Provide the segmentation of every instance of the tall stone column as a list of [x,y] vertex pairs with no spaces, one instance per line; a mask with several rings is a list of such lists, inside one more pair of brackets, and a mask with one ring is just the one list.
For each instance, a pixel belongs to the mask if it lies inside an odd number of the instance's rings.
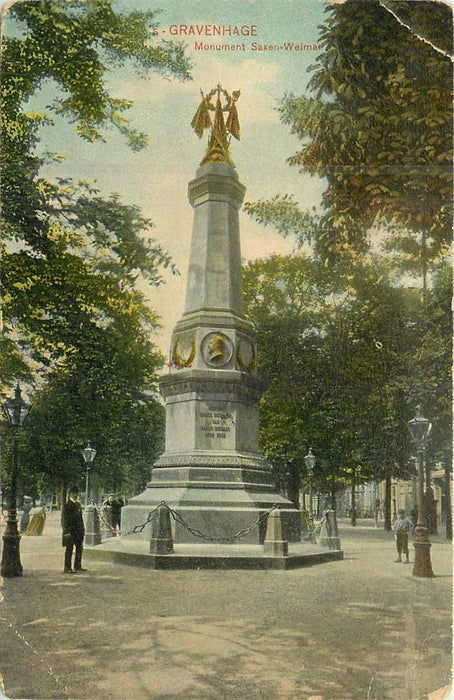
[[[259,418],[259,401],[264,385],[257,375],[257,350],[253,327],[244,314],[241,290],[241,262],[239,224],[239,211],[245,191],[231,162],[215,162],[205,159],[189,186],[189,200],[194,209],[194,217],[185,309],[172,334],[168,375],[162,378],[160,388],[166,404],[166,435],[165,452],[155,463],[145,492],[132,499],[122,512],[122,530],[127,531],[145,519],[150,509],[163,501],[180,513],[186,522],[220,542],[254,523],[258,516],[277,504],[281,511],[285,539],[292,541],[300,538],[300,514],[292,504],[277,493],[272,478],[270,465],[260,453],[258,440]],[[263,543],[267,522],[263,520],[260,528],[256,527],[236,543]],[[174,542],[207,542],[196,537],[179,524],[175,523]],[[147,528],[142,536],[150,537]]]

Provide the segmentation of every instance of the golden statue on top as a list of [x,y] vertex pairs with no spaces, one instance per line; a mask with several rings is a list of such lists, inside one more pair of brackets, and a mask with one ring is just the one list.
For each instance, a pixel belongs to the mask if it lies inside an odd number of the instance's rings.
[[[222,162],[233,165],[230,155],[230,136],[240,140],[240,125],[237,111],[236,103],[240,96],[240,91],[233,91],[231,96],[220,84],[205,96],[201,89],[202,100],[190,125],[201,139],[205,129],[212,128],[206,154],[201,164],[212,162]],[[223,106],[221,103],[221,92],[227,102]],[[215,106],[211,101],[217,94]],[[224,121],[224,112],[227,112],[227,119]],[[210,114],[214,110],[214,121]]]

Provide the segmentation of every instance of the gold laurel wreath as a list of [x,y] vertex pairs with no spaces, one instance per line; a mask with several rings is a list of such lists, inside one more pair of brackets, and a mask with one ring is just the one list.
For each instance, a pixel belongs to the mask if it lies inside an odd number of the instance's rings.
[[173,364],[179,368],[186,368],[191,366],[194,360],[196,353],[196,343],[194,335],[191,336],[192,345],[191,350],[189,356],[185,359],[182,357],[179,351],[179,340],[177,339],[174,346],[172,356],[172,360]]
[[245,341],[240,341],[237,346],[236,357],[239,365],[242,370],[246,371],[250,371],[255,368],[257,356],[256,346],[252,343],[250,345],[252,349],[252,357],[249,363],[245,363],[241,350],[241,342]]

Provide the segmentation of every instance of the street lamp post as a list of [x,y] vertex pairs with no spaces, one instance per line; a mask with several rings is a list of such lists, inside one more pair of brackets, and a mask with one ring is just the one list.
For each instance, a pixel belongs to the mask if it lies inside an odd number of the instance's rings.
[[312,506],[313,494],[312,477],[316,459],[314,454],[312,453],[312,449],[310,446],[308,454],[304,458],[305,463],[309,482],[309,522],[311,526],[313,523],[313,508]]
[[18,382],[15,392],[15,397],[5,400],[4,410],[9,422],[14,427],[13,461],[8,509],[7,524],[3,538],[3,550],[1,566],[1,573],[4,578],[22,576],[23,569],[20,558],[20,537],[17,524],[17,485],[19,469],[19,429],[23,424],[30,410],[30,406],[22,399],[20,386]]
[[412,438],[417,446],[418,475],[417,486],[418,519],[416,527],[414,544],[415,550],[415,557],[413,571],[413,576],[426,577],[434,577],[431,561],[430,550],[431,545],[429,540],[424,502],[424,480],[423,455],[427,438],[431,430],[432,426],[429,420],[423,417],[418,406],[416,410],[416,416],[406,424]]
[[89,442],[88,442],[86,447],[81,450],[82,455],[86,465],[86,480],[85,509],[88,505],[89,485],[89,475],[90,467],[96,455],[96,450],[91,446]]

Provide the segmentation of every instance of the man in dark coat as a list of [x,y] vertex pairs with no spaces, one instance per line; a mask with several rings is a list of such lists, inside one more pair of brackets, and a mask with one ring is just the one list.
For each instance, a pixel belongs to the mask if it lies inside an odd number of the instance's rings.
[[[82,563],[83,541],[85,533],[81,504],[77,499],[78,491],[77,487],[71,486],[68,491],[69,497],[62,510],[62,516],[61,520],[63,532],[62,544],[65,548],[64,573],[68,573],[83,572],[88,570],[82,567]],[[72,567],[72,555],[74,546],[75,548],[74,570]]]

